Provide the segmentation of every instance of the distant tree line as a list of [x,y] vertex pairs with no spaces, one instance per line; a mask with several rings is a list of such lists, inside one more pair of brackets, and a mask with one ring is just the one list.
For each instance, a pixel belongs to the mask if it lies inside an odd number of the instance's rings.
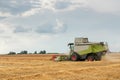
[[11,51],[7,54],[9,55],[22,54],[46,54],[46,50],[42,50],[39,52],[36,51],[32,53],[28,53],[28,51],[26,50],[24,50],[19,53],[13,52],[15,51]]

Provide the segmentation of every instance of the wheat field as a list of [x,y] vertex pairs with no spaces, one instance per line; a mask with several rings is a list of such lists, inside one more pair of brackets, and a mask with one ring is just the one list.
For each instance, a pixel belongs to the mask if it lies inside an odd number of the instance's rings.
[[63,61],[59,62],[51,61],[50,59],[52,55],[38,55],[40,54],[32,55],[33,54],[27,55],[1,55],[0,58],[0,80],[120,80],[120,53],[114,53],[110,54],[107,54],[107,55],[103,57],[102,61],[95,61],[91,62],[85,61],[75,61],[77,62],[69,61]]

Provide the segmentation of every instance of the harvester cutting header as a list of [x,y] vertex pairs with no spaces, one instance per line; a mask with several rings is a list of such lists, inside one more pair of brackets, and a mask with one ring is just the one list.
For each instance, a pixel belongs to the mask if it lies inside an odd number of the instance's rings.
[[68,45],[70,49],[69,55],[67,56],[62,56],[64,55],[60,56],[57,56],[55,60],[60,60],[58,61],[66,60],[79,61],[77,60],[83,61],[87,60],[88,61],[95,61],[93,60],[98,61],[100,61],[102,57],[102,55],[105,55],[108,50],[108,46],[107,43],[103,42],[90,42],[89,43],[88,38],[75,38],[75,39],[74,43],[69,43]]

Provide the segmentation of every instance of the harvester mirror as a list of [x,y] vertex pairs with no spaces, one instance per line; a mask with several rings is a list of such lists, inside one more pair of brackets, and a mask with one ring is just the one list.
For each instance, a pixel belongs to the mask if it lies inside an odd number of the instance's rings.
[[68,46],[74,45],[74,43],[69,43]]

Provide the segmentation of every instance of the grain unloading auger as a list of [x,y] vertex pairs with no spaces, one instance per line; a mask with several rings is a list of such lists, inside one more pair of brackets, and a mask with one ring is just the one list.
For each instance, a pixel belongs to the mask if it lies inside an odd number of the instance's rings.
[[107,43],[101,42],[90,42],[89,43],[88,38],[75,38],[75,39],[74,43],[70,43],[68,44],[70,48],[70,52],[69,55],[65,55],[57,56],[53,59],[56,61],[62,61],[66,60],[79,61],[77,60],[83,61],[87,60],[88,61],[95,61],[93,60],[98,61],[100,61],[103,55],[105,55],[108,50],[108,46]]

